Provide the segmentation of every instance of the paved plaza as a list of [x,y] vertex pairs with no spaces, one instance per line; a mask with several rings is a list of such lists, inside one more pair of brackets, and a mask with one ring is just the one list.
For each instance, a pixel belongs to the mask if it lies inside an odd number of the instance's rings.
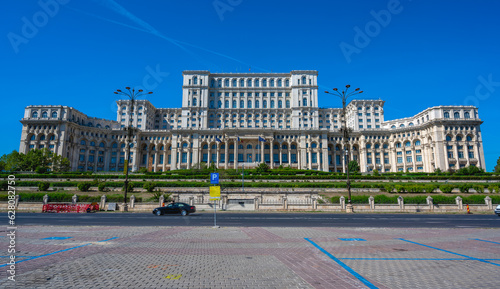
[[174,227],[24,226],[18,228],[16,240],[17,258],[15,282],[8,280],[6,275],[8,258],[7,249],[9,241],[5,231],[0,238],[2,248],[0,288],[283,288],[495,288],[500,284],[500,229],[463,228],[459,229],[397,228],[342,228],[220,227]]

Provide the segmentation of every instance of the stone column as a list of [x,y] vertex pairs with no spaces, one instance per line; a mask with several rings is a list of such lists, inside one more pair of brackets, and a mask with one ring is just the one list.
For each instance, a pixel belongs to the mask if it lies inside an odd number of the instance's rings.
[[431,196],[429,196],[426,198],[427,204],[428,206],[429,204],[429,210],[432,211],[434,210],[433,199]]
[[234,156],[234,169],[238,169],[238,152],[239,154],[238,148],[239,144],[236,139],[233,143],[234,143],[234,148],[233,152]]
[[398,204],[400,208],[400,211],[404,211],[404,200],[402,196],[399,196],[398,199]]
[[133,194],[130,198],[130,207],[132,210],[135,206],[135,201],[136,199],[134,195]]
[[283,203],[283,208],[284,210],[288,210],[288,203],[286,195],[285,197],[282,197]]
[[342,196],[341,195],[340,200],[341,209],[344,210],[346,209],[345,198],[346,197]]
[[229,157],[229,142],[227,141],[225,141],[225,157],[224,168],[227,169],[228,169]]
[[370,208],[373,212],[375,208],[374,197],[372,196],[369,197],[369,202]]
[[463,210],[463,201],[461,197],[459,196],[458,195],[455,199],[458,209],[458,210],[462,211],[460,210]]
[[106,200],[106,195],[102,195],[101,198],[101,200],[99,206],[101,210],[105,210]]
[[78,200],[78,196],[76,194],[72,196],[72,204],[76,204]]
[[488,196],[486,196],[485,199],[485,203],[488,207],[489,210],[492,210],[493,208],[492,203],[492,199]]

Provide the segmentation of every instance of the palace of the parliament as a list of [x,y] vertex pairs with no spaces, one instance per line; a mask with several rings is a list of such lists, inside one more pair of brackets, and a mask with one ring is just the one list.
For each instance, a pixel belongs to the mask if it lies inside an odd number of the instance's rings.
[[91,117],[71,107],[58,105],[29,105],[25,111],[19,152],[26,153],[31,149],[46,148],[69,159],[73,170],[94,171],[123,171],[126,158],[127,134],[125,129],[130,125],[138,129],[131,143],[131,167],[134,171],[144,167],[155,172],[190,168],[201,163],[214,163],[219,168],[252,168],[263,162],[274,168],[280,166],[304,169],[340,172],[345,171],[344,157],[358,162],[363,173],[376,169],[382,172],[432,172],[439,167],[442,171],[470,166],[485,167],[478,109],[472,106],[439,106],[429,108],[413,116],[392,120],[384,120],[384,100],[352,100],[346,107],[346,122],[351,132],[345,148],[342,131],[342,108],[320,108],[318,102],[317,70],[296,70],[288,73],[211,73],[207,71],[183,71],[182,108],[157,108],[147,100],[137,100],[133,109],[129,99],[118,101],[117,120],[108,120]]

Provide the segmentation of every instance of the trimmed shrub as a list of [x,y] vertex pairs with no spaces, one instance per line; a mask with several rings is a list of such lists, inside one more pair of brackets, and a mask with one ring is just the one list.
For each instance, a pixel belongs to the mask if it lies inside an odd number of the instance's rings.
[[98,189],[100,192],[104,192],[107,191],[106,188],[106,184],[105,182],[101,182],[100,184],[99,182]]
[[433,197],[433,203],[436,204],[456,204],[455,198],[457,197],[455,195],[449,196],[440,195],[436,195],[434,196]]
[[470,184],[464,183],[462,184],[460,184],[459,187],[458,187],[461,193],[469,193],[469,191],[472,186]]
[[451,193],[455,187],[455,186],[447,184],[443,185],[440,185],[439,188],[441,191],[441,192],[446,193]]
[[85,192],[89,191],[89,190],[92,185],[92,183],[90,182],[79,182],[77,186],[80,191]]
[[0,181],[0,190],[5,191],[9,190],[8,189],[8,181]]
[[38,182],[38,187],[39,191],[45,191],[50,187],[50,183],[48,182],[40,182],[39,184]]
[[405,197],[404,200],[405,204],[425,204],[427,203],[426,196],[412,196],[410,197]]
[[[133,192],[134,190],[134,183],[132,182],[130,182],[128,183],[127,192]],[[123,182],[122,187],[122,191],[125,191],[125,185]]]
[[152,182],[148,182],[144,183],[143,188],[147,190],[149,192],[153,192],[154,188],[156,187],[156,183],[151,181]]
[[471,187],[478,193],[482,193],[480,194],[484,193],[484,189],[485,189],[484,185],[480,185],[476,184]]
[[[398,197],[396,196],[378,195],[377,194],[374,198],[375,205],[376,204],[397,204],[398,202]],[[406,201],[406,198],[405,199]]]

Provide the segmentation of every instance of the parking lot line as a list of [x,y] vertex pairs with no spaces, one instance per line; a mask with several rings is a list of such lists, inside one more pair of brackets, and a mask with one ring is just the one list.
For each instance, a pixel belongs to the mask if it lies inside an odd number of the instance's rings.
[[303,238],[310,243],[333,260],[339,265],[343,268],[350,273],[369,288],[370,288],[374,289],[379,287],[377,287],[363,277],[358,273],[341,261],[330,253],[328,252],[324,249],[308,238]]
[[451,254],[452,254],[464,257],[468,259],[469,260],[473,260],[489,264],[497,266],[500,266],[500,264],[498,264],[486,261],[485,259],[481,259],[465,255],[457,253],[443,249],[415,242],[401,238],[394,238],[402,241],[414,244],[425,247],[441,251]]
[[487,240],[477,239],[472,239],[470,240],[475,240],[485,242],[497,244],[500,244],[500,242],[496,242]]

